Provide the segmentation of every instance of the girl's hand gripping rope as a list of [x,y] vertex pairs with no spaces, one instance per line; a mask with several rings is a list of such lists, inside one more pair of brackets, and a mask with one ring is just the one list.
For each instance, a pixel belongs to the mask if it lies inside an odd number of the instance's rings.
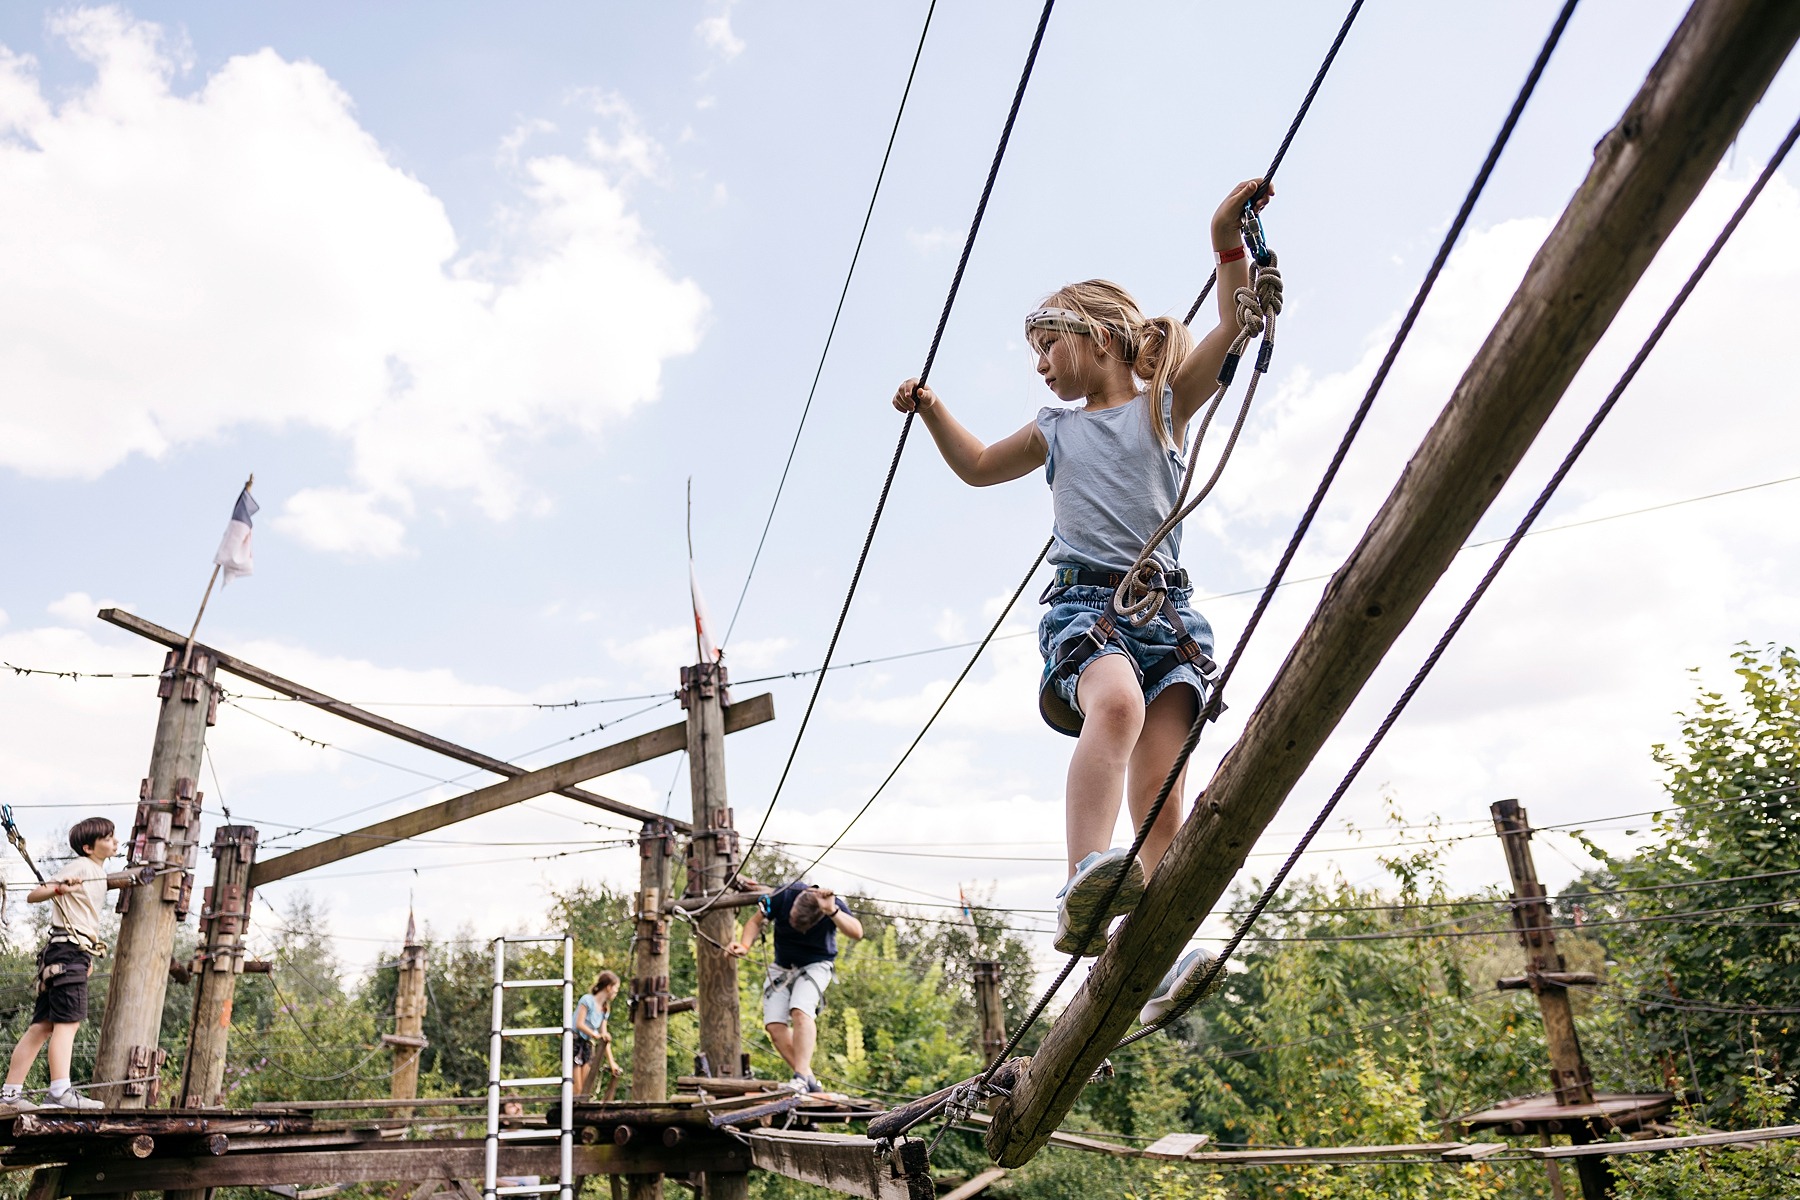
[[895,394],[892,405],[901,413],[925,412],[936,406],[938,399],[935,393],[927,386],[922,385],[917,378],[909,378],[900,385]]

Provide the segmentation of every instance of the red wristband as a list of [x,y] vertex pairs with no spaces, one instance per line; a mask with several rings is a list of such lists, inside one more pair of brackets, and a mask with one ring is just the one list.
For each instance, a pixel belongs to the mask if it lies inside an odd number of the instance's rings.
[[1222,265],[1244,259],[1246,252],[1245,247],[1240,244],[1230,249],[1221,251],[1215,249],[1215,260],[1218,265]]

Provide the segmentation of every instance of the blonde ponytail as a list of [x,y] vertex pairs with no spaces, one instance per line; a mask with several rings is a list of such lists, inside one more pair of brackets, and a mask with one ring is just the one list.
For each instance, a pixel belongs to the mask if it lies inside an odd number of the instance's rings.
[[1130,366],[1135,377],[1146,382],[1158,441],[1165,449],[1179,450],[1173,431],[1163,413],[1162,394],[1193,347],[1193,336],[1184,323],[1165,315],[1147,319],[1134,298],[1116,283],[1095,279],[1067,285],[1045,299],[1042,307],[1066,309],[1080,315],[1091,327],[1103,329],[1110,335],[1111,350]]

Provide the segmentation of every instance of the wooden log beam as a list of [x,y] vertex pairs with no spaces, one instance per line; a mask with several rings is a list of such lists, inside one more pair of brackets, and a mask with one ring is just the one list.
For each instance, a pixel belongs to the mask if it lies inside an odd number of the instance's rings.
[[925,1143],[914,1139],[895,1143],[891,1154],[877,1154],[879,1142],[865,1137],[784,1130],[759,1130],[744,1134],[755,1166],[782,1176],[867,1200],[935,1200],[936,1191],[931,1178]]
[[[381,716],[292,681],[223,652],[195,643],[194,650],[213,656],[221,670],[382,733],[461,762],[511,778],[525,773],[525,769]],[[123,610],[109,607],[98,612],[99,618],[148,639],[179,650],[186,644],[185,637]],[[555,789],[557,794],[636,820],[666,819],[626,803],[577,787],[570,786]],[[683,833],[690,831],[686,822],[674,822]]]
[[[359,1149],[230,1154],[219,1157],[118,1159],[77,1162],[65,1165],[56,1195],[179,1190],[226,1186],[264,1187],[270,1184],[327,1183],[335,1184],[480,1178],[483,1172],[483,1142],[477,1138],[449,1141],[396,1143]],[[574,1146],[573,1163],[576,1174],[612,1174],[706,1170],[748,1170],[752,1162],[746,1149],[724,1136],[714,1139],[689,1139],[676,1151],[654,1142],[628,1148],[610,1145]],[[510,1172],[555,1177],[559,1171],[557,1146],[510,1145],[507,1163]]]
[[1335,576],[1288,657],[1153,876],[1146,893],[1043,1042],[1011,1098],[1000,1104],[986,1144],[999,1165],[1020,1166],[1043,1146],[1166,970],[1241,867],[1250,849],[1500,490],[1674,225],[1685,213],[1800,34],[1800,5],[1787,0],[1697,0],[1620,121],[1596,147],[1594,166],[1538,253],[1520,286],[1360,543]]
[[1535,1157],[1549,1159],[1598,1157],[1689,1149],[1701,1147],[1747,1145],[1779,1140],[1800,1138],[1800,1125],[1782,1126],[1685,1136],[1614,1142],[1599,1142],[1583,1145],[1527,1147],[1525,1151]]
[[[255,864],[250,881],[255,888],[542,795],[576,782],[608,774],[686,747],[688,726],[684,723],[667,726],[470,792]],[[774,719],[773,697],[766,693],[733,704],[724,714],[724,731],[730,734]]]

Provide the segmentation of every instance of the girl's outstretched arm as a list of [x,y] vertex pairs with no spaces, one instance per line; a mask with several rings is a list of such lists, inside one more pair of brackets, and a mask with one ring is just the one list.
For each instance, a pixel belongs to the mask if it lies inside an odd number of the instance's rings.
[[[1247,255],[1218,266],[1215,290],[1218,318],[1217,326],[1200,339],[1173,376],[1174,426],[1180,431],[1214,392],[1219,371],[1237,331],[1235,290],[1249,284],[1249,261]],[[1260,178],[1239,183],[1220,205],[1211,220],[1211,245],[1214,251],[1229,251],[1242,247],[1238,220],[1246,203],[1261,184]],[[1259,207],[1275,194],[1272,186]]]
[[901,412],[917,411],[945,460],[957,477],[973,486],[987,486],[1023,477],[1044,464],[1048,449],[1034,422],[990,445],[985,445],[951,416],[943,403],[929,387],[924,387],[915,379],[907,379],[897,390],[892,403]]

